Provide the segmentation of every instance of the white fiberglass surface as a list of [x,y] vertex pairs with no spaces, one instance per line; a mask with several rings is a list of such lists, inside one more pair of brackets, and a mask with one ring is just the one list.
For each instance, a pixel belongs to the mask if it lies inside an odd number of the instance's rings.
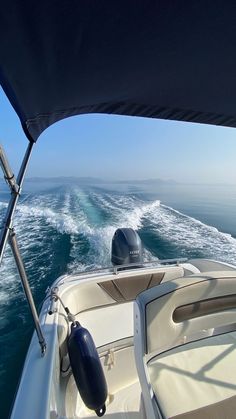
[[[110,265],[111,239],[117,227],[131,227],[137,230],[144,244],[144,257],[145,261],[178,257],[208,257],[232,263],[236,260],[236,240],[231,236],[181,211],[177,211],[169,204],[167,199],[162,202],[158,189],[154,194],[145,193],[144,186],[124,185],[118,188],[117,185],[87,185],[82,187],[75,184],[62,185],[57,183],[49,186],[47,182],[39,186],[37,181],[32,181],[30,186],[26,184],[16,212],[15,227],[20,247],[37,306],[43,300],[46,288],[62,274],[98,268]],[[0,343],[2,349],[0,363],[0,373],[2,377],[0,384],[3,395],[7,384],[12,398],[19,376],[31,333],[29,312],[9,247],[7,247],[1,270],[0,297],[1,303],[0,307],[1,331]],[[3,217],[9,195],[4,192],[0,196],[0,216]],[[16,340],[20,345],[15,345]]]

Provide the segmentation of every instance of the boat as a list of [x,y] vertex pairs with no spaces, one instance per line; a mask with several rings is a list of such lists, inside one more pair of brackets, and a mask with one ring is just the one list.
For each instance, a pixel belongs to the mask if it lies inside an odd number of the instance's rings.
[[135,231],[122,227],[115,233],[112,243],[112,266],[100,270],[59,277],[49,288],[39,316],[35,307],[14,229],[14,213],[22,188],[28,162],[40,134],[52,124],[64,118],[84,113],[104,113],[175,120],[236,127],[235,99],[236,95],[235,71],[236,55],[236,2],[218,0],[213,3],[209,0],[187,1],[146,0],[94,1],[75,0],[45,1],[14,0],[1,3],[0,30],[0,83],[20,119],[28,144],[18,176],[14,176],[3,149],[0,149],[0,163],[11,194],[0,238],[0,262],[8,241],[11,247],[34,321],[35,329],[28,351],[11,415],[12,419],[94,418],[103,416],[112,419],[158,419],[234,418],[236,405],[236,373],[235,368],[236,346],[236,271],[235,260],[230,264],[204,259],[143,262],[141,241]]

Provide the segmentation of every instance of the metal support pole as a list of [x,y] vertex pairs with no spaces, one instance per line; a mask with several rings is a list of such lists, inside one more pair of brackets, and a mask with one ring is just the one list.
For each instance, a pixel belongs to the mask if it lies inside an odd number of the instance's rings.
[[0,236],[0,265],[1,263],[7,240],[9,241],[21,280],[24,292],[30,308],[39,342],[42,355],[44,355],[46,350],[46,343],[41,328],[36,308],[34,302],[21,256],[13,227],[13,217],[20,193],[27,167],[32,151],[34,143],[30,142],[28,146],[18,174],[17,181],[11,169],[2,147],[0,145],[0,165],[3,171],[5,180],[6,180],[11,190],[11,196],[6,213]]
[[9,231],[12,227],[12,222],[15,210],[21,190],[22,185],[27,167],[31,154],[34,143],[30,142],[28,146],[17,178],[17,183],[12,173],[2,148],[0,146],[0,164],[3,169],[4,174],[5,178],[8,182],[11,188],[12,192],[11,198],[9,202],[5,218],[3,224],[0,236],[0,266],[2,261],[3,255],[5,248],[9,235]]
[[4,174],[4,177],[10,188],[13,193],[17,193],[19,192],[19,188],[16,181],[15,177],[11,169],[6,156],[3,148],[0,145],[0,165]]
[[16,263],[21,280],[22,284],[32,315],[35,326],[36,331],[41,349],[42,354],[43,356],[46,350],[46,344],[41,328],[37,312],[32,295],[30,287],[28,281],[24,266],[19,250],[14,229],[11,229],[10,232],[9,237],[9,241]]

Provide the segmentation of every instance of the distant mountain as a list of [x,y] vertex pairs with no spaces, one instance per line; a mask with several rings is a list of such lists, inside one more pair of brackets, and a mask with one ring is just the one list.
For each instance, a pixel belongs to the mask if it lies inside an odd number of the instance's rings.
[[26,181],[31,182],[50,182],[62,184],[65,183],[78,183],[83,184],[106,183],[106,182],[100,179],[91,177],[29,177],[31,178],[26,178]]
[[177,182],[173,180],[151,179],[145,179],[139,180],[135,179],[129,180],[107,180],[98,178],[90,177],[32,177],[30,178],[26,178],[26,181],[31,182],[50,182],[63,184],[66,183],[79,183],[83,185],[88,184],[106,184],[110,183],[112,184],[116,183],[123,184],[158,184],[156,185],[165,184],[177,184]]
[[151,178],[153,179],[134,180],[129,180],[119,181],[119,183],[129,183],[146,184],[153,184],[157,185],[164,184],[175,184],[179,183],[171,179],[166,180],[160,179],[155,179]]

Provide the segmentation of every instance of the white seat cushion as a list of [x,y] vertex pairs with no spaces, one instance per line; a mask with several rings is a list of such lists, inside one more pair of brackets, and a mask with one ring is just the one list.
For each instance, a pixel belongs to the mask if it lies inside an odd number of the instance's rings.
[[192,342],[168,351],[151,359],[148,363],[148,371],[150,378],[150,382],[159,406],[163,414],[164,418],[193,419],[207,418],[218,419],[223,418],[232,419],[236,417],[236,332],[233,332],[211,337],[196,342]]
[[88,329],[93,337],[96,347],[101,347],[113,342],[133,336],[133,302],[126,302],[126,303],[108,306],[100,307],[80,313],[77,318],[82,325]]

